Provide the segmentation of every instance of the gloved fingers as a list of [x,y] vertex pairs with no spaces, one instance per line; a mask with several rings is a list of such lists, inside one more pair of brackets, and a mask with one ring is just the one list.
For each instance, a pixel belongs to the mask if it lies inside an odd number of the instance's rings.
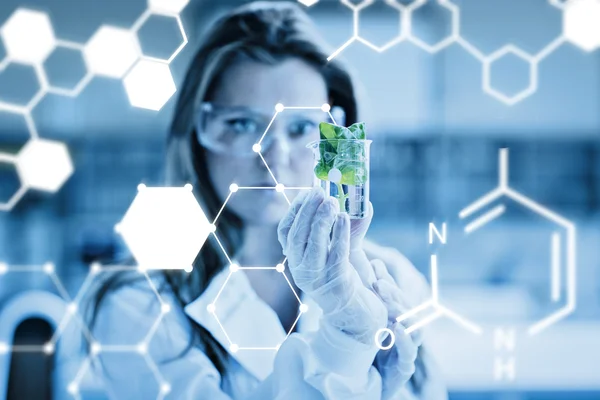
[[312,222],[306,248],[302,262],[303,265],[312,265],[312,268],[320,269],[325,267],[327,259],[330,241],[330,235],[339,209],[339,205],[336,199],[332,197],[328,197],[320,204],[316,212],[314,220]]
[[394,278],[390,275],[387,268],[385,264],[381,259],[375,259],[370,261],[372,266],[377,280],[383,280],[388,282],[391,284],[396,285]]
[[290,268],[301,263],[305,251],[312,222],[316,214],[318,208],[325,199],[325,195],[323,191],[320,187],[315,187],[307,197],[298,211],[289,231],[287,243],[287,250],[286,254],[290,262]]
[[[380,279],[373,285],[375,292],[380,298],[388,311],[388,319],[398,324],[398,329],[404,330],[418,322],[417,317],[408,318],[399,323],[396,322],[396,318],[411,310],[411,306],[402,291],[397,286],[397,285],[386,280]],[[422,333],[418,330],[411,332],[410,337],[416,346],[420,346],[423,341]]]
[[331,239],[330,251],[327,260],[327,268],[329,276],[335,276],[339,275],[338,269],[344,266],[348,261],[350,246],[350,228],[349,230],[350,223],[348,214],[344,213],[338,213],[336,216]]
[[285,254],[286,253],[288,237],[289,232],[298,212],[300,209],[306,198],[311,192],[311,191],[306,190],[299,193],[295,198],[290,206],[289,210],[279,223],[278,228],[278,240],[280,243]]
[[367,213],[365,217],[360,219],[352,219],[350,225],[350,235],[353,249],[355,248],[362,247],[362,242],[367,232],[372,221],[374,210],[371,202],[369,202],[367,208]]
[[403,328],[398,324],[393,329],[395,336],[395,342],[393,347],[387,350],[383,350],[378,352],[376,359],[378,369],[385,381],[392,381],[396,384],[402,384],[407,382],[415,372],[415,362],[418,355],[418,346],[415,345],[409,335],[405,334]]

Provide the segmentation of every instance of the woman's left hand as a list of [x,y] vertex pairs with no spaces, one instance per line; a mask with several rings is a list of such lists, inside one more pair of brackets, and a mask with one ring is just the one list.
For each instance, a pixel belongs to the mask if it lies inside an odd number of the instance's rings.
[[[387,350],[379,350],[374,363],[382,377],[384,398],[394,398],[415,373],[415,363],[422,340],[422,336],[419,331],[408,334],[404,330],[415,321],[409,318],[401,323],[396,321],[397,317],[410,310],[410,302],[389,273],[384,263],[377,259],[371,262],[377,280],[373,285],[374,291],[380,298],[388,310],[388,328],[394,333],[395,341],[392,347]],[[384,336],[373,340],[382,340],[386,337]]]

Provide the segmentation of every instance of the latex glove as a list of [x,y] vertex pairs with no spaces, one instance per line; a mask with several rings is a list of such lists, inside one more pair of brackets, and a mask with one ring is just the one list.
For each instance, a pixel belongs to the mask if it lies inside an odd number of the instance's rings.
[[415,372],[415,362],[423,339],[419,330],[409,334],[405,334],[405,329],[416,322],[413,317],[398,323],[395,318],[410,310],[412,306],[403,292],[396,283],[381,260],[373,260],[372,264],[377,280],[374,284],[375,291],[387,308],[388,314],[388,328],[394,332],[395,338],[395,343],[391,349],[379,351],[375,360],[375,364],[382,378],[383,388],[383,399],[399,398],[404,387]]
[[386,307],[373,291],[363,285],[358,274],[349,261],[350,245],[350,221],[347,213],[339,213],[339,206],[334,198],[325,195],[321,188],[316,187],[307,195],[300,195],[296,197],[287,214],[280,223],[278,229],[278,238],[287,257],[290,272],[297,286],[317,303],[323,311],[322,320],[362,343],[372,345],[374,336],[377,330],[386,326],[387,314]]
[[371,264],[363,249],[363,241],[370,226],[374,214],[372,203],[369,201],[367,209],[367,215],[361,219],[351,219],[350,238],[350,261],[357,271],[364,285],[371,288],[376,279]]

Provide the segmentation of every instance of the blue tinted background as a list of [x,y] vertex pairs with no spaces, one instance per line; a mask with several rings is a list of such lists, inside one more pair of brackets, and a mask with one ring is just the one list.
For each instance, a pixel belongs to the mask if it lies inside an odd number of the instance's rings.
[[[544,345],[519,343],[516,354],[524,359],[516,384],[489,385],[489,380],[471,372],[481,364],[492,374],[493,352],[483,354],[471,364],[461,356],[471,352],[469,332],[439,324],[444,335],[433,334],[441,363],[447,373],[453,399],[600,399],[600,294],[600,52],[587,53],[567,43],[540,63],[538,92],[516,105],[507,106],[482,91],[482,64],[455,44],[434,56],[409,43],[401,43],[381,55],[356,42],[342,53],[361,82],[362,116],[373,139],[371,194],[376,214],[370,234],[375,241],[399,248],[427,275],[429,254],[440,251],[441,296],[459,312],[491,323],[507,304],[534,309],[547,298],[534,292],[547,280],[542,264],[528,244],[552,229],[525,213],[511,212],[488,232],[488,240],[482,245],[452,248],[453,237],[461,234],[457,211],[497,185],[497,148],[509,146],[511,186],[578,224],[578,307],[574,314],[545,333]],[[135,196],[137,183],[160,184],[166,132],[174,103],[174,98],[158,113],[131,108],[120,80],[95,78],[77,99],[48,95],[33,112],[41,136],[67,142],[77,171],[58,194],[52,196],[29,192],[12,212],[0,214],[0,260],[12,264],[38,264],[53,260],[70,292],[76,292],[92,260],[110,258],[120,245],[112,231]],[[486,54],[510,42],[534,54],[561,33],[561,12],[543,0],[456,0],[462,11],[462,35]],[[0,24],[20,5],[49,12],[58,37],[85,43],[102,23],[130,27],[146,7],[144,0],[3,0],[0,4]],[[214,14],[242,2],[229,0],[191,2],[182,17],[191,42],[171,65],[176,83],[180,83],[200,33]],[[334,49],[346,41],[352,33],[351,12],[336,1],[323,0],[309,11]],[[381,45],[398,30],[395,14],[380,0],[362,14],[360,35]],[[508,94],[528,84],[526,69],[516,59],[506,59],[493,67],[493,85]],[[177,34],[172,24],[159,18],[143,31],[142,46],[159,55],[177,46]],[[433,2],[415,17],[415,32],[434,41],[449,32],[448,16]],[[0,92],[10,100],[25,97],[36,87],[26,67],[0,73]],[[19,118],[0,112],[0,145],[4,151],[16,152],[27,141],[27,131]],[[6,276],[0,279],[0,304],[17,292],[31,288],[52,289],[49,283],[36,276]],[[54,59],[48,71],[67,82],[82,71],[77,59],[66,54]],[[449,243],[444,249],[428,246],[427,228],[430,221],[449,223]],[[6,197],[15,187],[14,175],[2,168],[1,194]],[[495,295],[508,301],[486,301]]]

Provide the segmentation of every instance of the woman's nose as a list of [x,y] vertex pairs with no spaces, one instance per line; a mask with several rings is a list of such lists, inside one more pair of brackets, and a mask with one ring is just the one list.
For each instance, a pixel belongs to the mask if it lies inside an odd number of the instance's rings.
[[270,132],[274,135],[269,140],[265,140],[267,147],[263,149],[262,154],[270,168],[275,169],[278,167],[289,165],[292,150],[287,135],[273,132]]

